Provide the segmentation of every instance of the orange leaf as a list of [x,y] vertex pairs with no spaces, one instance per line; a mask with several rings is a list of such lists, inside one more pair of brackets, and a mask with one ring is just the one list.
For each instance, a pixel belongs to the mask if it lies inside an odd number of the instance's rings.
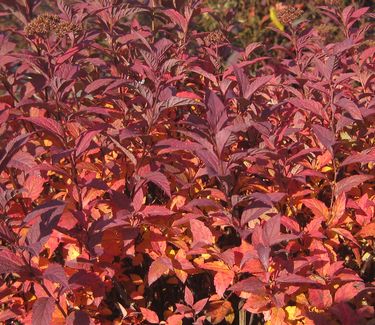
[[314,199],[307,199],[301,200],[302,203],[312,211],[315,216],[325,218],[323,219],[327,220],[329,215],[329,211],[325,204],[322,202],[318,200],[313,198]]
[[371,223],[362,228],[357,234],[357,236],[359,236],[363,238],[368,237],[375,237],[375,222]]
[[335,300],[334,298],[335,303],[339,303],[349,301],[353,299],[359,292],[365,288],[365,286],[363,282],[351,282],[345,284],[338,288],[335,295]]
[[234,276],[234,272],[230,270],[229,270],[225,272],[217,272],[214,278],[214,283],[216,290],[217,294],[222,297],[227,288],[232,284]]
[[224,301],[220,300],[211,303],[208,312],[207,311],[208,320],[210,319],[211,320],[211,324],[218,324],[223,321],[225,317],[233,311],[232,304],[228,301]]
[[265,306],[266,308],[267,306],[270,301],[270,300],[267,296],[263,295],[259,295],[251,293],[248,293],[248,296],[246,302],[243,307],[246,310],[252,313],[258,313],[264,310]]
[[274,307],[271,310],[271,324],[274,325],[282,325],[286,324],[285,321],[286,314],[284,310],[282,308]]
[[161,277],[162,275],[170,270],[174,270],[173,269],[172,263],[170,259],[166,257],[159,257],[159,258],[152,262],[152,263],[149,270],[148,277],[148,281],[149,285],[150,285]]

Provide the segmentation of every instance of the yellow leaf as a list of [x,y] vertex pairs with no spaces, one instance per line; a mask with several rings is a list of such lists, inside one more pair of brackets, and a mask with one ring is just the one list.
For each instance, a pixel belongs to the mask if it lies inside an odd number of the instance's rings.
[[43,141],[43,145],[47,147],[53,146],[51,145],[53,144],[52,141],[48,139],[44,139]]
[[80,257],[80,252],[78,247],[74,244],[68,244],[65,246],[68,251],[67,261],[75,260],[79,255]]
[[285,309],[285,310],[287,313],[287,319],[292,321],[300,319],[302,317],[300,309],[296,306],[287,306]]
[[279,20],[277,16],[277,13],[275,7],[271,6],[270,9],[270,18],[272,22],[279,30],[284,31],[284,26]]

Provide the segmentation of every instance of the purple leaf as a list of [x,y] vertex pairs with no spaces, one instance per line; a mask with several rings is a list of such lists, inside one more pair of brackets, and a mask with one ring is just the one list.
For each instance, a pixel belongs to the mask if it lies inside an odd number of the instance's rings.
[[256,43],[252,43],[247,46],[245,50],[245,56],[246,58],[256,49],[263,46],[263,44],[258,42],[254,42]]
[[170,184],[167,177],[163,174],[160,172],[152,172],[142,176],[148,181],[150,181],[155,184],[159,187],[170,197],[171,197]]
[[265,246],[265,245],[260,244],[256,246],[256,248],[260,262],[261,262],[265,270],[267,271],[269,267],[269,260],[271,249],[269,246]]
[[18,136],[13,139],[6,145],[5,149],[1,149],[0,152],[0,172],[5,168],[12,157],[20,150],[22,146],[26,144],[30,136],[29,132],[28,134],[23,134]]
[[70,313],[66,320],[66,324],[69,325],[88,325],[91,323],[90,320],[89,316],[85,312],[78,310],[79,311],[74,311]]
[[43,274],[43,278],[59,284],[66,288],[69,286],[67,277],[65,273],[64,269],[61,265],[54,263],[55,264],[50,264]]
[[65,207],[66,202],[56,200],[52,200],[38,206],[31,212],[25,217],[24,222],[28,223],[35,219],[36,217],[41,216],[47,216],[45,217],[51,218],[57,215],[61,215]]
[[320,125],[315,124],[315,125],[312,126],[312,128],[319,141],[333,154],[333,150],[332,148],[335,143],[335,137],[334,133],[330,130]]
[[16,240],[16,236],[15,234],[10,227],[6,224],[4,220],[0,220],[0,239],[1,239],[10,243],[12,243]]
[[32,325],[51,325],[52,318],[55,306],[55,302],[53,298],[51,297],[44,297],[37,299],[34,303],[32,309]]
[[1,249],[0,252],[0,274],[3,273],[20,273],[24,270],[25,265],[21,258],[17,255],[12,252],[8,249]]

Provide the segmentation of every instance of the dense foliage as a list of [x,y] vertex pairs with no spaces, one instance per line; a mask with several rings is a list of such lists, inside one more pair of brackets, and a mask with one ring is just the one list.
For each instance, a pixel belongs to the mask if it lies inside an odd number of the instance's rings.
[[221,29],[206,33],[200,24],[203,15],[212,12],[197,0],[175,1],[128,1],[104,0],[57,2],[58,8],[47,1],[3,0],[0,5],[2,21],[0,39],[0,320],[6,324],[233,324],[368,324],[374,315],[375,195],[375,119],[374,46],[369,21],[373,16],[367,7],[339,6],[337,1],[327,1],[315,9],[320,21],[327,21],[336,27],[334,40],[297,8],[283,6],[268,33],[283,42],[272,46],[255,42],[242,49],[233,45]]

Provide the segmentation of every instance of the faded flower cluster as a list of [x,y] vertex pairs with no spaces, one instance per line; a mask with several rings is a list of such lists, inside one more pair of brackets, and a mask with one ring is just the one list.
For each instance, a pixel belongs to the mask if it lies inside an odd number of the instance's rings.
[[288,6],[278,11],[277,14],[278,18],[281,23],[285,25],[289,25],[294,21],[302,16],[303,12],[303,10],[290,6]]
[[25,28],[25,32],[27,36],[38,36],[47,35],[53,31],[57,37],[62,37],[68,33],[73,32],[79,32],[82,28],[80,25],[70,22],[62,20],[58,15],[50,14],[42,14],[37,17],[30,22]]

